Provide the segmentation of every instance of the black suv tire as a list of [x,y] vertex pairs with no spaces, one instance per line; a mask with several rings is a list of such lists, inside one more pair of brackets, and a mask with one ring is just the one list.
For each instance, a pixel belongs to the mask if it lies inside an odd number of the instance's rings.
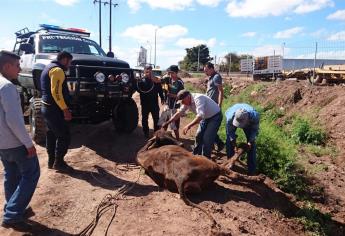
[[138,124],[138,110],[137,106],[135,102],[132,98],[129,99],[121,101],[119,105],[114,107],[112,117],[113,123],[115,127],[116,131],[120,132],[121,133],[130,133],[135,130]]
[[30,129],[30,133],[33,140],[37,143],[42,144],[45,142],[46,132],[46,127],[44,119],[41,112],[41,101],[39,98],[35,98],[30,104],[30,113],[29,117]]

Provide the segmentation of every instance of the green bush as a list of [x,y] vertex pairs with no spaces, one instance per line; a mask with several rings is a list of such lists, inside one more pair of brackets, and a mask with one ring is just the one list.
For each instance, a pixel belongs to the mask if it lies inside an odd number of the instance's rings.
[[331,216],[328,214],[324,214],[319,211],[314,205],[314,204],[310,202],[306,202],[304,207],[298,212],[298,221],[300,221],[304,226],[305,230],[309,231],[314,233],[311,235],[333,235],[332,232],[333,231],[331,227]]
[[306,119],[302,118],[298,118],[293,121],[292,125],[291,134],[292,139],[297,143],[301,143],[319,145],[325,144],[326,140],[326,135],[325,131],[315,125],[313,125]]

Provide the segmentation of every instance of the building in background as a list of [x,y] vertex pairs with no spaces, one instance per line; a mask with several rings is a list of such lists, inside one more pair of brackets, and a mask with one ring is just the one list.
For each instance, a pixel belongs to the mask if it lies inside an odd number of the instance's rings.
[[142,66],[147,64],[147,49],[145,49],[145,48],[141,46],[140,49],[138,57],[138,61],[137,64],[138,66]]

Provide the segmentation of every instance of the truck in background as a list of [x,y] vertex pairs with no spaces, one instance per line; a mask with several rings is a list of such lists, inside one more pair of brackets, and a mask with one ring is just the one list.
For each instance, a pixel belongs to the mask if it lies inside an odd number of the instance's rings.
[[278,55],[277,55],[272,56],[257,57],[254,59],[253,72],[253,78],[254,80],[265,79],[271,79],[275,80],[277,78],[282,76],[283,68],[283,60],[282,56]]

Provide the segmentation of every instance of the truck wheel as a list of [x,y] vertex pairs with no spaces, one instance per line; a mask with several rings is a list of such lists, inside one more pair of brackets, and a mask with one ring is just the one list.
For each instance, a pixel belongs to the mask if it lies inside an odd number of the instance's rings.
[[46,127],[41,111],[41,103],[40,99],[35,98],[30,104],[30,113],[29,117],[30,129],[30,133],[33,140],[37,143],[42,144],[45,142],[46,132]]
[[128,99],[130,100],[123,101],[118,105],[114,107],[112,117],[113,123],[117,132],[130,133],[135,130],[138,124],[138,109],[136,104],[134,100],[132,99]]

